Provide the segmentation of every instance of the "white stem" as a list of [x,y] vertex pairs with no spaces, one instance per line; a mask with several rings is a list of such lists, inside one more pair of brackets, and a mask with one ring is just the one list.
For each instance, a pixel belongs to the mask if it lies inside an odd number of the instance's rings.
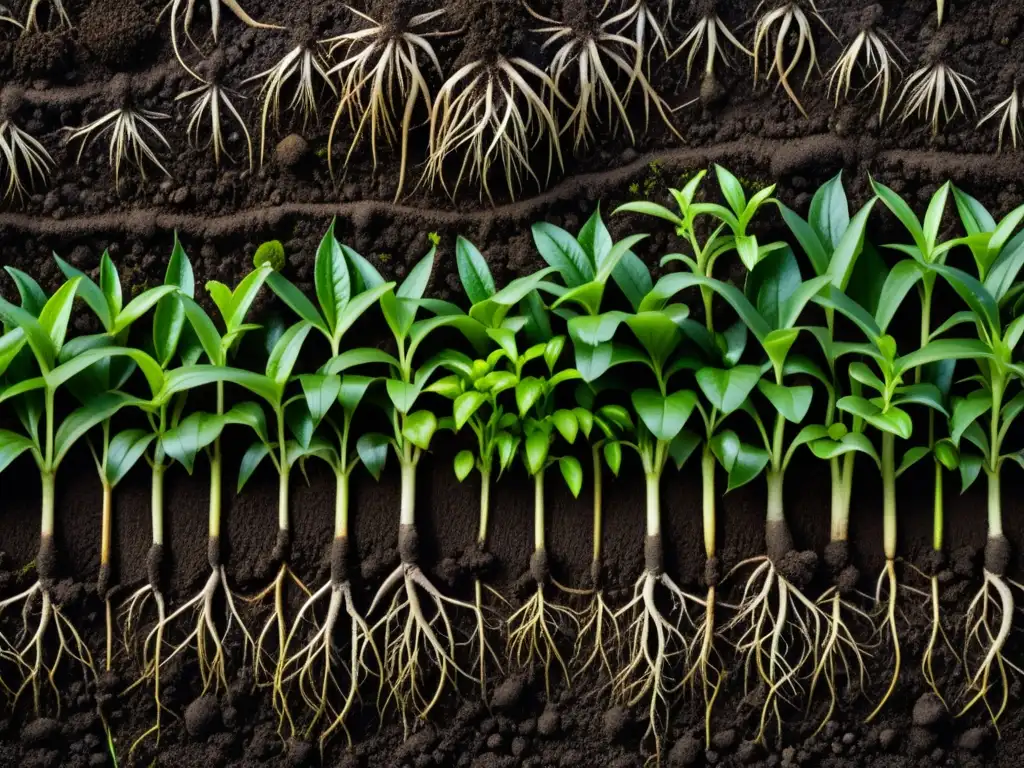
[[280,474],[279,481],[279,530],[284,531],[289,531],[289,513],[288,509],[289,495],[289,473],[288,468],[283,468]]
[[338,472],[336,476],[336,497],[335,520],[335,538],[347,538],[348,534],[348,516],[349,490],[349,479],[347,473],[343,472]]
[[646,476],[646,516],[647,536],[651,537],[660,536],[660,475],[649,472]]
[[55,472],[45,471],[41,473],[42,516],[41,523],[41,535],[45,537],[52,537],[54,532],[55,502]]
[[1001,507],[1000,476],[998,470],[988,473],[988,538],[996,538],[1003,535]]
[[544,497],[544,470],[542,469],[535,475],[534,530],[534,543],[535,551],[543,551],[545,548],[545,536],[544,528],[545,520]]
[[411,526],[415,524],[416,466],[412,461],[403,461],[401,465],[401,503],[400,524]]
[[783,491],[783,476],[781,471],[769,470],[767,476],[767,486],[768,490],[767,503],[767,521],[772,522],[784,522]]

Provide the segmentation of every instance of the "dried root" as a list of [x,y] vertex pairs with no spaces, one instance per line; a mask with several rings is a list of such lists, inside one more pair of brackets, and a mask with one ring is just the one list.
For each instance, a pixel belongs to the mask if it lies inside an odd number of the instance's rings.
[[998,152],[1002,151],[1004,143],[1005,133],[1009,132],[1013,148],[1017,149],[1020,135],[1024,127],[1021,116],[1019,90],[1014,88],[1013,93],[1007,98],[995,106],[992,110],[985,114],[979,122],[978,127],[995,118],[999,117],[998,142]]
[[933,136],[937,135],[943,123],[949,123],[958,113],[966,116],[965,103],[973,112],[977,112],[969,86],[975,82],[972,78],[962,75],[943,63],[936,63],[917,70],[909,76],[904,85],[897,106],[902,103],[901,123],[915,115],[929,120]]
[[[790,84],[789,77],[799,64],[805,49],[809,55],[803,85],[807,83],[814,69],[820,70],[809,17],[795,0],[790,0],[783,5],[757,18],[754,46],[754,81],[758,80],[761,49],[764,45],[766,61],[769,55],[769,39],[773,25],[779,23],[775,36],[774,52],[771,56],[766,74],[766,80],[775,72],[778,82],[805,117],[807,113]],[[786,56],[786,42],[788,34],[793,29],[797,37],[796,46],[788,60]],[[812,15],[834,36],[831,29],[820,15],[814,2],[809,0]]]
[[834,95],[834,102],[837,107],[841,99],[848,99],[855,71],[860,73],[864,82],[861,91],[873,87],[872,99],[880,100],[879,119],[884,118],[895,75],[903,72],[893,53],[905,58],[902,52],[889,35],[880,29],[867,28],[860,31],[829,72],[828,93]]

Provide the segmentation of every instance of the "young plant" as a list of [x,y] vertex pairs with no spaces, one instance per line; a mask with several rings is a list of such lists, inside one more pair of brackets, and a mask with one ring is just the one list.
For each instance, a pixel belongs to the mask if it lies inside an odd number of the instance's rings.
[[125,106],[106,113],[95,121],[78,128],[63,128],[68,134],[67,143],[81,139],[81,144],[75,160],[80,163],[83,152],[91,142],[105,133],[110,132],[108,155],[109,164],[114,170],[115,186],[119,186],[122,162],[131,162],[139,168],[142,178],[146,178],[146,161],[151,162],[170,178],[170,173],[162,164],[145,137],[143,129],[147,130],[170,151],[170,144],[154,122],[169,119],[169,115],[144,109]]
[[21,128],[14,121],[14,116],[21,102],[21,91],[11,87],[0,90],[0,178],[6,177],[6,188],[2,199],[6,200],[16,196],[20,199],[38,183],[44,184],[52,172],[54,162],[52,157],[39,141]]
[[545,591],[550,582],[568,592],[551,577],[545,533],[545,482],[547,469],[556,463],[573,496],[578,496],[582,487],[583,473],[579,460],[571,456],[553,457],[551,450],[558,436],[572,445],[581,429],[587,434],[592,420],[588,411],[585,415],[578,409],[556,408],[555,393],[560,384],[580,379],[580,373],[572,368],[555,371],[565,345],[565,336],[553,336],[544,345],[542,354],[549,374],[545,377],[520,375],[525,359],[516,360],[515,398],[522,426],[521,458],[534,487],[534,546],[529,569],[530,577],[536,587],[527,601],[507,618],[509,656],[518,666],[527,668],[539,663],[543,666],[546,695],[551,696],[551,666],[555,664],[567,683],[572,680],[557,637],[566,622],[578,628],[578,619],[572,610],[547,598]]
[[[161,12],[157,20],[170,9],[170,22],[172,47],[179,62],[185,70],[191,71],[182,57],[178,43],[178,16],[183,13],[183,30],[191,42],[191,26],[196,7],[200,0],[170,0]],[[270,29],[283,29],[280,26],[256,21],[245,11],[239,0],[209,0],[212,37],[216,43],[218,34],[221,9],[222,5],[232,12],[238,19],[251,28]]]
[[[77,293],[95,314],[103,329],[101,334],[76,338],[68,342],[62,351],[61,359],[69,359],[85,350],[127,343],[130,328],[163,298],[178,291],[177,285],[164,285],[145,291],[124,306],[120,277],[108,253],[104,252],[100,260],[98,284],[76,268],[55,256],[59,268],[68,280],[79,279]],[[111,602],[111,535],[113,523],[113,488],[145,452],[151,439],[142,437],[139,430],[128,430],[112,437],[111,418],[100,423],[102,437],[99,450],[89,443],[101,482],[102,502],[100,565],[97,581],[97,592],[105,602],[106,627],[105,670],[110,672],[113,653],[113,618]],[[111,391],[120,390],[133,372],[134,362],[127,357],[100,361],[67,383],[71,392],[83,406]]]
[[[770,63],[765,76],[766,80],[775,72],[779,83],[803,115],[807,117],[807,113],[789,82],[789,76],[797,67],[805,48],[809,54],[803,86],[808,82],[813,71],[820,68],[809,18],[797,0],[786,0],[782,5],[757,18],[753,53],[754,59],[754,77],[755,85],[758,79],[761,48],[764,44],[766,61]],[[812,14],[834,37],[834,33],[819,13],[814,0],[807,0]],[[787,36],[791,29],[796,33],[796,46],[787,62],[786,53]],[[775,34],[774,51],[769,60],[770,37],[772,28],[777,22],[779,27]]]
[[733,431],[721,431],[712,442],[712,450],[728,474],[730,488],[740,487],[766,470],[768,490],[766,525],[767,554],[738,563],[733,572],[751,565],[755,566],[745,585],[736,614],[722,629],[742,631],[736,646],[745,663],[745,682],[749,686],[752,669],[765,690],[757,740],[763,741],[771,718],[781,732],[780,700],[794,697],[800,690],[799,679],[813,663],[820,639],[821,623],[819,608],[803,592],[817,558],[811,553],[797,553],[785,516],[783,501],[783,477],[800,440],[786,441],[786,424],[803,422],[813,397],[812,386],[786,384],[785,378],[801,371],[787,359],[801,327],[797,324],[806,304],[830,282],[827,276],[803,281],[791,250],[785,247],[762,259],[746,280],[745,294],[731,285],[694,273],[678,273],[662,277],[642,305],[644,311],[660,311],[677,292],[700,284],[711,288],[730,304],[769,357],[762,370],[769,374],[756,383],[775,415],[770,434],[759,412],[749,405],[745,409],[756,425],[764,447],[744,444]]
[[441,67],[429,38],[439,34],[419,30],[445,14],[444,8],[412,16],[402,29],[397,29],[390,23],[383,23],[350,6],[345,6],[356,16],[369,23],[370,27],[342,34],[324,41],[332,55],[337,48],[345,46],[347,57],[329,70],[329,74],[340,74],[342,81],[340,100],[328,135],[328,160],[330,171],[334,172],[332,148],[336,129],[343,115],[347,116],[349,124],[354,133],[342,166],[346,168],[352,154],[368,130],[373,164],[376,169],[378,141],[382,138],[389,146],[400,145],[399,177],[395,197],[399,199],[403,189],[407,167],[409,134],[417,103],[421,100],[429,113],[433,101],[428,83],[421,67],[421,55],[425,57],[440,77]]
[[[38,580],[25,591],[0,601],[0,612],[22,603],[23,631],[16,645],[5,641],[4,657],[13,663],[22,683],[12,690],[15,699],[31,687],[34,712],[41,713],[44,680],[48,682],[57,700],[59,710],[61,694],[55,679],[60,662],[66,657],[80,664],[88,674],[93,673],[92,657],[80,633],[55,600],[53,590],[57,574],[58,551],[54,538],[56,473],[71,448],[82,437],[133,400],[120,391],[105,392],[58,420],[57,395],[74,377],[101,360],[128,356],[144,364],[145,354],[123,348],[107,347],[85,350],[68,359],[66,339],[79,278],[66,282],[49,299],[28,276],[11,269],[23,301],[20,307],[0,299],[0,313],[6,328],[1,344],[0,367],[6,375],[0,402],[10,400],[24,432],[0,431],[4,448],[0,460],[0,469],[24,453],[30,454],[38,468],[41,484],[41,518],[39,551],[34,564]],[[56,632],[56,654],[49,662],[46,655],[48,630]],[[38,603],[39,614],[33,621],[32,609]],[[149,365],[143,369],[148,378],[154,374]]]
[[1015,86],[1010,96],[997,104],[992,110],[985,114],[979,122],[978,127],[999,116],[998,143],[998,152],[1002,152],[1005,134],[1009,131],[1013,149],[1017,149],[1020,135],[1022,131],[1022,122],[1020,104],[1020,89]]
[[[336,481],[334,527],[329,557],[330,575],[328,583],[314,591],[300,607],[284,642],[276,675],[276,685],[281,689],[296,681],[303,701],[312,714],[303,734],[307,739],[324,716],[331,721],[320,737],[321,750],[334,731],[342,729],[351,748],[348,718],[359,700],[359,686],[371,671],[366,657],[371,653],[383,667],[369,624],[355,605],[349,567],[351,546],[349,531],[350,496],[349,485],[351,475],[361,462],[350,441],[353,418],[356,410],[375,379],[350,373],[340,374],[365,354],[372,360],[374,350],[354,349],[330,361],[321,373],[300,376],[313,426],[326,421],[329,437],[313,436],[306,454],[321,459],[331,467]],[[342,662],[335,643],[335,633],[344,615],[349,620],[347,661]],[[314,611],[326,596],[330,599],[322,622],[316,620]],[[282,718],[287,718],[295,733],[294,722],[287,708],[287,697],[281,695]],[[332,693],[337,686],[343,691],[341,706],[331,705]],[[307,621],[314,626],[308,639],[300,635]],[[343,672],[349,676],[347,685],[339,686],[338,675]],[[340,421],[331,411],[340,412]]]
[[282,91],[291,79],[297,78],[293,96],[286,109],[300,114],[304,130],[311,119],[318,119],[317,96],[315,82],[317,78],[335,95],[337,90],[328,71],[329,64],[312,45],[299,44],[283,56],[274,66],[242,81],[243,85],[254,82],[263,81],[259,91],[263,101],[261,112],[260,129],[260,164],[264,162],[267,138],[268,121],[276,128],[280,125]]
[[[157,624],[147,638],[147,645],[166,634],[180,616],[192,611],[196,619],[192,629],[163,660],[163,665],[195,643],[203,691],[227,686],[227,654],[225,642],[236,621],[243,634],[243,658],[254,642],[238,612],[221,557],[222,464],[220,434],[227,424],[241,423],[257,429],[262,411],[251,404],[244,404],[225,414],[224,389],[229,354],[245,333],[258,327],[244,322],[250,307],[271,270],[267,265],[248,274],[234,290],[217,281],[209,281],[206,286],[221,316],[226,332],[222,335],[202,308],[190,298],[180,297],[186,317],[208,360],[210,365],[190,365],[188,370],[195,380],[205,383],[216,382],[216,412],[212,414],[196,413],[182,420],[161,442],[165,452],[170,452],[190,470],[195,457],[201,450],[206,452],[210,466],[210,487],[207,552],[210,574],[201,591]],[[223,629],[218,627],[214,607],[219,594],[223,596],[227,607],[228,621]]]
[[[591,145],[596,139],[593,122],[609,121],[616,130],[620,122],[625,129],[631,143],[635,143],[635,134],[626,106],[634,86],[638,88],[643,101],[645,124],[649,117],[652,104],[671,132],[680,137],[670,118],[671,109],[663,97],[654,89],[643,69],[643,49],[637,42],[610,30],[617,17],[603,21],[595,20],[591,29],[578,29],[567,23],[556,21],[535,11],[527,5],[528,13],[546,25],[533,31],[546,36],[541,50],[558,45],[547,70],[554,87],[550,92],[549,104],[554,112],[554,99],[564,92],[562,79],[571,71],[577,73],[578,81],[568,90],[579,94],[560,132],[572,130],[574,137],[574,150]],[[629,78],[625,90],[620,90],[613,81],[619,75]],[[631,54],[633,58],[632,63],[625,57]]]
[[861,29],[828,73],[829,78],[828,89],[829,94],[834,93],[834,103],[837,108],[840,100],[849,98],[855,72],[859,72],[866,80],[859,90],[865,90],[874,85],[872,99],[879,99],[879,121],[883,120],[894,80],[902,71],[894,54],[906,58],[899,47],[885,31],[872,25]]
[[230,160],[233,159],[226,149],[222,124],[222,108],[226,109],[227,113],[241,130],[246,142],[249,169],[253,169],[253,153],[251,136],[243,119],[231,101],[233,93],[223,86],[215,82],[205,82],[201,85],[188,90],[175,97],[175,101],[193,100],[189,110],[189,118],[186,133],[196,147],[200,145],[199,134],[204,117],[208,112],[211,134],[209,145],[213,150],[216,166],[220,167],[222,154]]
[[[376,591],[367,615],[386,603],[386,611],[372,628],[384,632],[382,675],[389,690],[386,702],[394,701],[407,728],[410,712],[423,719],[438,704],[448,684],[455,684],[458,674],[472,679],[457,663],[455,634],[448,607],[476,610],[473,604],[444,595],[428,578],[420,566],[416,517],[416,489],[417,467],[440,424],[434,412],[416,406],[428,382],[444,360],[468,359],[451,350],[416,366],[416,353],[431,334],[441,328],[454,328],[480,344],[486,337],[480,324],[447,302],[423,299],[432,271],[435,255],[434,249],[410,270],[400,287],[383,293],[379,304],[397,345],[397,357],[380,351],[376,360],[385,361],[390,371],[385,381],[388,400],[381,404],[392,428],[390,434],[369,433],[358,438],[357,447],[361,462],[378,479],[391,449],[397,456],[401,478],[398,543],[401,562]],[[430,666],[436,667],[436,683],[431,691],[423,686]],[[434,316],[416,320],[421,308],[435,311]]]
[[[492,61],[471,61],[452,74],[440,88],[431,110],[429,155],[423,178],[432,185],[439,181],[447,193],[453,198],[464,178],[480,184],[482,194],[493,200],[488,179],[494,165],[500,163],[509,194],[514,198],[528,177],[540,185],[540,180],[532,164],[531,153],[545,139],[548,145],[548,177],[554,158],[563,166],[553,99],[563,101],[556,82],[546,73],[524,58],[499,56]],[[461,155],[458,174],[450,189],[444,177],[444,164],[453,155]],[[546,104],[541,95],[546,87],[552,97]],[[530,82],[538,79],[540,88]]]

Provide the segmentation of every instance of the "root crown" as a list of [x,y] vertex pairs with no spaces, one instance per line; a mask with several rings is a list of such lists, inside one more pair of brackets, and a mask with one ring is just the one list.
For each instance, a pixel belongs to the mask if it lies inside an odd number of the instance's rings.
[[1011,547],[1007,538],[1002,535],[987,538],[984,553],[984,565],[986,570],[998,577],[1005,577],[1011,558]]

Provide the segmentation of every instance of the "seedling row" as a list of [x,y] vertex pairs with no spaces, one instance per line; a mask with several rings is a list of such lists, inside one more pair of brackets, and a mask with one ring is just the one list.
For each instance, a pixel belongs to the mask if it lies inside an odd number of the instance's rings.
[[[344,173],[355,150],[369,148],[375,168],[385,146],[397,157],[395,200],[416,188],[440,189],[453,197],[465,185],[491,200],[495,182],[513,198],[527,188],[544,187],[567,153],[578,153],[594,144],[600,130],[624,135],[632,145],[653,117],[679,139],[686,111],[698,101],[711,105],[721,88],[715,72],[750,58],[754,82],[775,83],[806,117],[798,92],[818,80],[836,106],[860,97],[878,111],[878,121],[922,121],[936,135],[958,115],[997,130],[1000,151],[1005,143],[1017,148],[1021,132],[1020,89],[1015,81],[980,115],[976,107],[976,82],[958,69],[942,0],[936,4],[936,32],[921,61],[912,64],[885,28],[885,15],[879,4],[868,10],[838,59],[825,69],[816,52],[823,36],[839,39],[814,0],[759,4],[744,25],[751,33],[730,29],[710,1],[694,11],[675,3],[605,2],[579,19],[545,17],[528,4],[501,6],[505,25],[526,25],[541,54],[535,62],[516,50],[497,50],[488,58],[462,60],[445,71],[434,45],[466,31],[441,8],[418,13],[398,11],[383,19],[344,5],[352,30],[321,40],[300,40],[271,67],[240,82],[256,91],[257,131],[239,108],[243,95],[228,85],[223,51],[217,48],[206,59],[192,41],[194,13],[208,3],[197,0],[171,0],[164,11],[175,56],[192,81],[175,98],[187,112],[188,140],[211,151],[216,161],[262,166],[281,128],[293,124],[306,128],[334,109],[325,150],[331,173]],[[62,129],[80,159],[90,144],[104,137],[116,185],[129,163],[145,178],[147,167],[171,175],[160,159],[173,151],[162,127],[171,114],[140,107],[127,78],[114,79],[113,107],[91,122]],[[48,148],[18,125],[19,92],[12,88],[0,100],[0,164],[5,178],[5,199],[46,185],[55,163]],[[0,15],[0,21],[37,35],[44,7],[53,26],[72,23],[60,0],[32,0],[24,16]],[[272,35],[290,32],[282,25],[252,18],[238,2],[210,0],[211,37],[216,44],[223,9],[240,22]],[[655,85],[664,67],[674,68],[687,85],[695,73],[702,79],[699,98],[671,104]],[[425,163],[413,168],[409,148],[418,140],[426,140]],[[226,137],[240,131],[242,156],[231,158]]]
[[[1024,401],[1016,349],[1023,331],[1024,205],[997,221],[978,201],[947,183],[936,192],[921,220],[893,190],[872,181],[872,199],[852,213],[839,176],[818,190],[805,217],[774,198],[772,186],[748,196],[732,173],[715,167],[724,205],[704,190],[705,171],[671,194],[673,208],[646,201],[623,204],[614,213],[632,226],[671,227],[679,252],[662,256],[666,273],[656,281],[634,249],[648,236],[639,233],[614,241],[597,210],[577,234],[541,221],[531,231],[544,268],[499,287],[478,248],[458,237],[453,253],[468,307],[426,296],[438,257],[436,243],[399,283],[386,280],[369,261],[337,240],[333,223],[316,252],[312,298],[287,280],[281,243],[265,243],[237,287],[210,280],[200,305],[190,261],[176,240],[163,283],[128,300],[109,255],[91,276],[56,258],[67,280],[50,296],[25,272],[8,267],[21,301],[0,300],[0,398],[21,428],[0,431],[0,470],[27,454],[40,475],[40,542],[33,586],[0,602],[0,611],[22,611],[24,627],[0,637],[4,689],[40,713],[59,703],[58,679],[65,664],[96,674],[125,663],[156,702],[155,722],[123,750],[158,741],[167,715],[160,678],[173,659],[197,665],[203,694],[223,692],[236,669],[248,666],[271,698],[283,735],[347,739],[355,710],[395,711],[409,729],[455,695],[485,697],[496,671],[535,670],[547,690],[601,680],[599,696],[641,712],[648,728],[641,747],[658,761],[672,709],[687,692],[704,703],[707,740],[727,673],[761,695],[755,739],[777,742],[787,721],[819,712],[821,728],[845,694],[867,697],[866,659],[881,643],[892,651],[883,694],[871,698],[870,720],[886,709],[904,663],[900,636],[903,607],[924,599],[931,617],[930,641],[917,663],[929,685],[954,715],[982,708],[996,724],[1007,707],[1017,660],[1005,655],[1019,584],[1009,579],[1010,547],[1002,529],[1001,482],[1005,465],[1022,460],[1009,438]],[[456,479],[480,483],[477,549],[489,550],[491,493],[514,466],[526,471],[534,490],[529,595],[515,602],[472,572],[454,592],[436,583],[421,560],[416,501],[418,466],[441,430],[456,433],[463,446],[452,462]],[[939,572],[920,572],[898,559],[896,486],[901,474],[919,463],[932,466],[936,563],[945,549],[943,503],[952,473],[964,490],[983,477],[988,487],[988,530],[983,575],[962,627],[947,624]],[[106,643],[93,649],[53,595],[58,559],[54,514],[60,464],[81,439],[93,452],[103,513],[98,591],[105,602]],[[279,486],[274,576],[258,594],[239,595],[229,582],[221,547],[222,502],[262,468],[276,472]],[[198,593],[170,601],[165,591],[164,477],[209,464],[208,578]],[[387,462],[398,462],[401,489],[396,536],[400,561],[364,602],[352,585],[353,566],[363,555],[350,544],[350,480],[355,472],[379,478]],[[307,585],[291,567],[290,482],[312,461],[327,464],[336,479],[328,579]],[[644,471],[643,564],[624,600],[611,597],[603,574],[603,490],[629,464]],[[121,479],[141,461],[151,469],[151,533],[147,580],[115,605],[110,583],[112,500]],[[787,520],[783,479],[798,453],[826,464],[831,480],[829,586],[822,595],[808,592],[817,556],[796,551]],[[681,583],[665,568],[661,494],[678,492],[677,470],[690,461],[700,465],[705,566],[702,586]],[[564,585],[550,571],[546,508],[551,482],[593,491],[591,579]],[[715,509],[721,495],[751,482],[766,484],[764,553],[737,563],[722,562]],[[848,540],[853,486],[866,475],[881,477],[884,567],[862,585],[851,563]],[[259,293],[270,291],[291,315],[283,327],[256,324],[247,316]],[[234,488],[224,488],[223,431],[249,438]],[[903,227],[899,241],[876,248],[865,233],[886,209]],[[258,371],[239,366],[242,337],[265,334],[268,354]],[[960,660],[955,685],[941,689],[932,664],[942,643]],[[753,221],[782,217],[795,245],[751,235]],[[910,341],[889,334],[896,312],[909,305],[920,320]],[[376,323],[391,339],[373,348],[352,343],[356,323]],[[81,310],[94,314],[101,333],[69,336],[70,319]],[[719,278],[727,263],[743,265],[742,286]],[[933,301],[939,290],[960,302],[946,314]],[[216,407],[196,411],[193,396],[208,391]]]

